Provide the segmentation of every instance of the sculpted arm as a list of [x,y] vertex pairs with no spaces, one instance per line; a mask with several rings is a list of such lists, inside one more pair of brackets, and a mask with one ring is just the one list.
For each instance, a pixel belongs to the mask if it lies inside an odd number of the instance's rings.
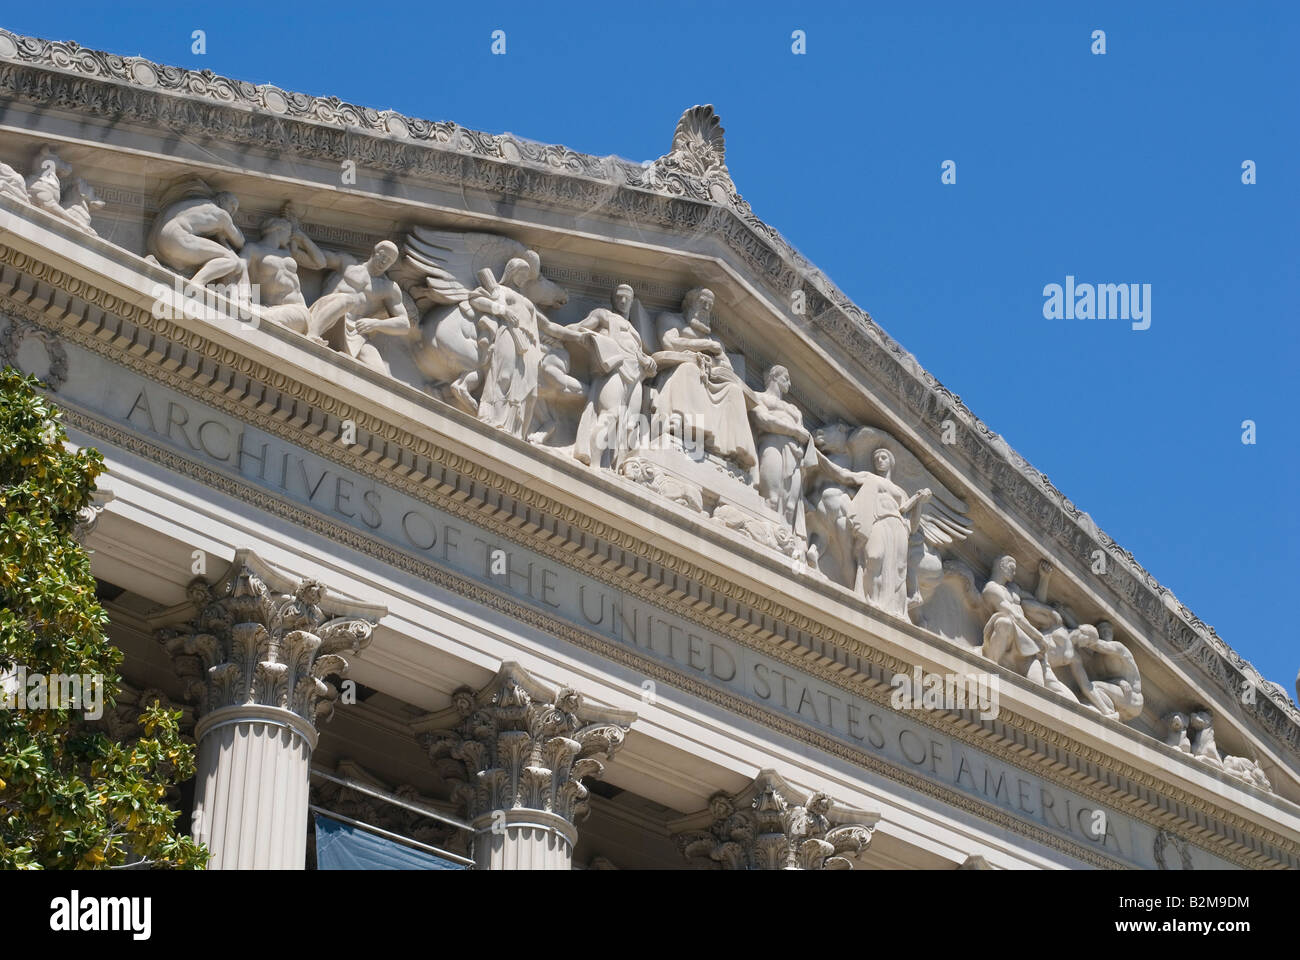
[[222,235],[231,245],[235,249],[241,249],[245,242],[245,238],[231,217],[227,214],[223,219],[222,230]]
[[1030,596],[1022,596],[1020,601],[1021,609],[1030,611],[1046,620],[1059,625],[1063,621],[1059,612],[1053,607]]
[[805,444],[810,438],[809,433],[798,420],[781,416],[782,411],[773,409],[764,403],[760,402],[753,407],[752,414],[759,434],[774,434],[788,436]]
[[1109,642],[1103,641],[1099,642],[1099,649],[1103,652],[1110,654],[1112,658],[1117,659],[1123,664],[1120,673],[1121,682],[1128,684],[1131,690],[1140,692],[1141,686],[1140,672],[1131,651],[1121,642],[1113,640]]
[[1071,672],[1079,688],[1085,696],[1105,712],[1110,712],[1107,708],[1102,706],[1101,700],[1093,689],[1092,681],[1086,671],[1080,658],[1076,656],[1070,663]]
[[600,331],[605,324],[604,310],[599,308],[592,311],[580,321],[572,327],[576,329],[595,331]]
[[566,343],[579,343],[588,340],[593,329],[585,325],[590,316],[577,324],[570,326],[558,324],[539,312],[536,314],[540,333],[549,336]]
[[395,283],[390,282],[386,287],[380,303],[388,315],[384,317],[370,317],[361,319],[356,322],[356,332],[365,335],[374,333],[395,334],[407,333],[410,329],[411,322],[405,307],[400,289]]
[[481,287],[476,289],[466,301],[474,311],[480,314],[493,316],[503,320],[514,320],[509,312],[508,305],[505,301],[505,289],[499,286],[493,291],[488,291]]
[[377,332],[393,334],[407,333],[411,327],[411,319],[408,314],[400,288],[395,282],[390,281],[387,285],[383,303],[388,315],[387,319],[381,320],[380,325],[373,329]]
[[296,261],[304,268],[316,270],[324,269],[327,265],[327,259],[324,253],[310,238],[303,230],[296,230],[290,240],[290,249]]
[[684,335],[679,328],[674,327],[665,331],[661,336],[662,347],[667,351],[691,351],[716,354],[722,354],[722,347],[720,343],[710,338],[694,338]]
[[326,249],[320,251],[323,258],[323,268],[335,271],[340,271],[353,262],[355,262],[354,258],[349,255],[336,251]]
[[1044,639],[1040,631],[1025,618],[1021,605],[1009,588],[991,582],[985,585],[984,592],[986,599],[992,599],[995,614],[1000,614],[1007,617],[1029,636],[1040,644],[1044,643]]

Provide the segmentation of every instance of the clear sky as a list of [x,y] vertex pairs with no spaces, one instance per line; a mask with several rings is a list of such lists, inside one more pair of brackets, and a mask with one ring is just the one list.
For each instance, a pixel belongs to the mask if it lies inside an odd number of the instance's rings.
[[[643,161],[666,153],[677,117],[690,104],[713,103],[727,128],[727,163],[744,198],[980,416],[1263,673],[1292,691],[1300,658],[1292,577],[1300,567],[1300,512],[1295,503],[1300,431],[1292,405],[1300,347],[1296,291],[1300,278],[1300,81],[1300,3],[735,3],[494,3],[9,4],[0,24],[12,30],[376,107]],[[1044,319],[1044,286],[1069,276],[1080,282],[1151,284],[1150,329],[1137,331],[1123,319]],[[491,54],[491,33],[506,31],[506,55]],[[956,163],[956,184],[940,183],[945,160]],[[1092,54],[1094,30],[1105,30],[1105,55]],[[1242,184],[1242,163],[1254,161],[1257,183]],[[795,29],[806,34],[806,54],[791,53]],[[1256,444],[1242,443],[1244,420],[1256,423]],[[206,54],[193,54],[191,34],[206,33]]]

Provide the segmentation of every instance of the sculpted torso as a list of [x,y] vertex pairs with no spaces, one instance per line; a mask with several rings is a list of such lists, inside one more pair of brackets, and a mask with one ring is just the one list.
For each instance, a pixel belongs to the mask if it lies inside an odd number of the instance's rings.
[[271,304],[294,304],[305,305],[305,299],[302,293],[297,260],[292,254],[276,249],[269,249],[258,243],[245,245],[245,253],[249,256],[250,281],[259,284],[264,302]]
[[390,286],[395,289],[396,285],[385,278],[374,277],[363,263],[354,263],[333,274],[326,288],[326,293],[350,292],[357,295],[356,303],[366,312],[372,312],[374,308],[384,304]]

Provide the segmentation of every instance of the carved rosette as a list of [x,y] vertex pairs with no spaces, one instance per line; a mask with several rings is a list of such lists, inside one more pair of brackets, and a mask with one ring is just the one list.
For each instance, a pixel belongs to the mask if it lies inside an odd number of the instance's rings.
[[454,692],[451,707],[414,724],[441,775],[454,782],[453,799],[462,804],[469,820],[494,812],[522,809],[545,811],[573,824],[587,812],[589,792],[583,780],[600,776],[605,768],[598,756],[612,759],[636,717],[635,713],[591,707],[580,694],[566,687],[553,694],[516,663],[505,663],[492,681],[477,693],[466,687]]
[[868,846],[879,814],[838,806],[823,792],[805,798],[774,771],[764,769],[748,788],[733,796],[720,791],[711,798],[708,809],[672,824],[676,843],[686,859],[697,867],[731,870],[853,870],[855,856]]
[[200,716],[225,708],[253,705],[287,710],[313,725],[330,718],[339,691],[328,679],[344,675],[349,665],[344,654],[355,654],[369,643],[375,623],[387,612],[381,607],[353,604],[328,596],[319,581],[305,580],[292,584],[247,550],[238,551],[227,575],[213,586],[198,578],[188,588],[190,608],[198,613],[179,627],[161,629],[156,633],[185,684],[185,696],[197,705]]

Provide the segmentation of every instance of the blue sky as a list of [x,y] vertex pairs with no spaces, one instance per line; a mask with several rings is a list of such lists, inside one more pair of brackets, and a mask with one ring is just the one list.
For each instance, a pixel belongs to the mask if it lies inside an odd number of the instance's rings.
[[[13,30],[435,119],[643,161],[663,154],[683,108],[713,102],[727,129],[728,165],[743,196],[930,370],[1268,677],[1292,689],[1300,659],[1288,577],[1300,567],[1300,512],[1295,503],[1300,428],[1290,402],[1300,350],[1300,192],[1297,188],[1300,3],[971,3],[646,3],[309,4],[123,5],[75,3],[10,5],[0,24]],[[1069,274],[1082,282],[1151,284],[1151,328],[1135,332],[1125,320],[1044,320],[1043,288]],[[488,50],[495,29],[506,30],[506,56]],[[806,32],[807,54],[791,54],[793,30]],[[956,161],[957,183],[939,182],[944,160]],[[206,55],[190,52],[195,29],[206,31]],[[1089,51],[1097,28],[1106,31],[1106,55]],[[1247,418],[1257,424],[1257,444],[1240,442]],[[1256,163],[1258,183],[1240,182],[1245,160]]]

